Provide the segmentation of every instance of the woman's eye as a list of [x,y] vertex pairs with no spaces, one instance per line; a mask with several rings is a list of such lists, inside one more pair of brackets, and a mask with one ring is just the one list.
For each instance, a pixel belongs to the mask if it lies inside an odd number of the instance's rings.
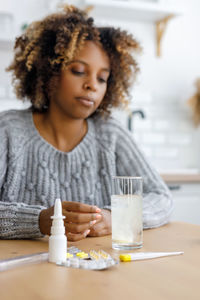
[[[72,71],[71,69],[72,73],[78,76],[81,76],[85,74],[85,72],[81,71],[83,72],[79,71],[72,69]],[[100,77],[99,79],[98,77],[98,81],[101,83],[105,83],[108,81],[106,80],[105,79]]]
[[85,72],[75,71],[77,70],[72,70],[72,73],[76,75],[83,75],[84,73]]
[[102,78],[99,78],[99,81],[103,83],[106,83],[108,81]]

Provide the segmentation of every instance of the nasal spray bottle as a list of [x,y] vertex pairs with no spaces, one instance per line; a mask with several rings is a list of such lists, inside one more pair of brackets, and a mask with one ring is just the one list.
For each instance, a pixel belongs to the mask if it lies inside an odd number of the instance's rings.
[[56,199],[54,207],[54,216],[51,216],[51,219],[53,219],[51,229],[51,235],[49,238],[49,262],[53,262],[54,263],[66,261],[67,247],[67,238],[65,234],[65,229],[63,220],[66,216],[62,216],[62,206],[61,201],[60,199]]

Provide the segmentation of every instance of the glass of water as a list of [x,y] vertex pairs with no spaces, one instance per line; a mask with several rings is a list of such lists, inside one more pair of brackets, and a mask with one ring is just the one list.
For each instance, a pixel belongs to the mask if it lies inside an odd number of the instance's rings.
[[112,248],[120,250],[127,250],[134,249],[142,247],[143,239],[143,232],[142,209],[142,177],[115,176],[113,176],[112,181],[111,209],[112,209],[111,215],[112,217]]

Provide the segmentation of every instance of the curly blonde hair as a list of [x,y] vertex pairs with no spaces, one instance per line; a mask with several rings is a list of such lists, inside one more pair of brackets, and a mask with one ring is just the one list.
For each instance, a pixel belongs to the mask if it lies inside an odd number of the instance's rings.
[[125,31],[111,27],[99,27],[95,26],[91,17],[88,17],[86,12],[73,6],[65,6],[62,11],[50,15],[40,21],[31,23],[23,34],[17,38],[14,47],[15,51],[14,60],[6,71],[12,71],[12,79],[17,97],[24,100],[29,99],[31,102],[33,111],[43,112],[48,110],[49,103],[53,96],[59,83],[60,75],[62,70],[73,58],[83,46],[85,41],[89,41],[100,42],[110,59],[111,70],[107,86],[107,90],[103,100],[95,113],[110,114],[112,107],[122,107],[128,103],[129,96],[129,89],[132,84],[139,69],[136,61],[132,55],[134,51],[140,50],[140,46],[133,36]]

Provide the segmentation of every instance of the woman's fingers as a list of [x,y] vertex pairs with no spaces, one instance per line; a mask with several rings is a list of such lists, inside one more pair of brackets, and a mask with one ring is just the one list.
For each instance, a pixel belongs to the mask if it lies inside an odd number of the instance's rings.
[[69,224],[69,222],[76,223],[89,223],[91,221],[96,220],[100,220],[102,217],[102,215],[94,213],[80,213],[69,211],[63,211],[63,214],[66,218],[66,220]]
[[101,210],[97,206],[93,206],[77,202],[73,202],[63,201],[62,204],[62,212],[66,219],[64,220],[65,224],[65,228],[67,237],[69,241],[78,241],[85,238],[90,232],[90,230],[96,223],[102,219]]
[[105,226],[103,222],[99,222],[101,223],[98,223],[91,227],[90,234],[88,235],[93,236],[97,236],[102,232],[104,232]]
[[73,242],[81,240],[85,238],[90,232],[89,228],[88,231],[87,229],[84,233],[76,234],[70,232],[66,232],[67,237],[68,241],[72,241]]
[[65,228],[67,232],[76,233],[76,234],[78,233],[82,233],[91,228],[96,222],[96,220],[95,220],[93,221],[92,221],[88,223],[79,224],[75,223],[65,223]]
[[63,200],[62,205],[63,210],[76,212],[89,213],[100,213],[101,211],[101,209],[100,209],[96,206],[89,205],[77,202],[64,201]]
[[100,231],[92,231],[91,229],[91,231],[88,235],[91,237],[98,237],[107,235],[111,234],[105,229],[104,229]]

